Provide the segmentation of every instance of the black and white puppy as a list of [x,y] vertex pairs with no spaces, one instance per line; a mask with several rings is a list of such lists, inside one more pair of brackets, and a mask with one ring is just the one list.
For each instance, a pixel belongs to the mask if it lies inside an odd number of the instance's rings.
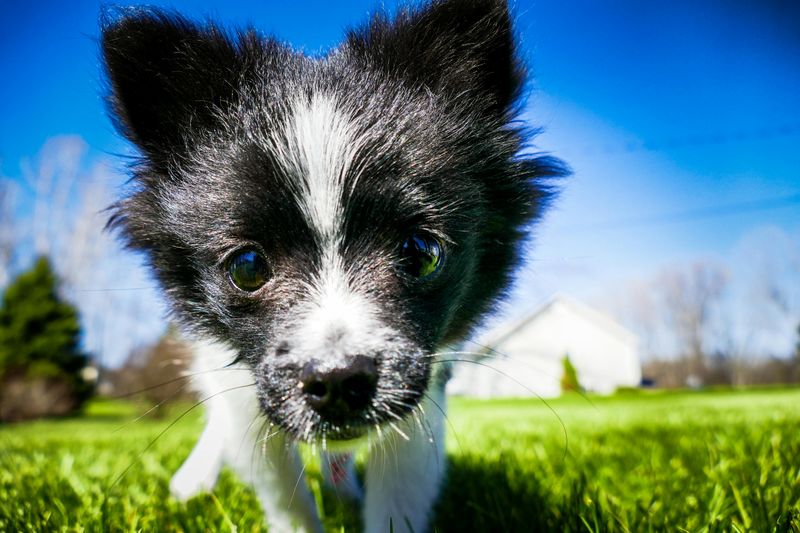
[[367,24],[348,31],[344,42],[323,56],[309,56],[251,30],[228,32],[211,23],[196,24],[174,13],[151,9],[123,10],[102,26],[102,54],[109,81],[109,106],[119,131],[136,146],[141,156],[132,168],[135,189],[117,204],[112,221],[133,249],[144,251],[170,303],[175,319],[196,344],[192,367],[197,388],[206,399],[208,423],[196,447],[170,483],[173,493],[182,499],[214,486],[220,467],[226,463],[255,488],[273,531],[322,530],[311,494],[300,481],[303,469],[295,444],[306,441],[322,448],[324,473],[335,488],[352,497],[362,497],[348,449],[361,442],[369,446],[363,518],[367,532],[426,530],[443,474],[444,347],[463,339],[506,290],[529,225],[539,216],[547,196],[545,180],[562,172],[557,160],[523,154],[528,132],[516,121],[524,80],[506,0],[438,0],[402,10],[396,16],[376,15]]

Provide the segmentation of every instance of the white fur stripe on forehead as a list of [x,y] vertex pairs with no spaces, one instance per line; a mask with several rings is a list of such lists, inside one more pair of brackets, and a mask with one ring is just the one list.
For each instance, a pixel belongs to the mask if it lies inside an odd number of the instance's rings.
[[326,238],[335,236],[341,223],[341,202],[345,178],[359,149],[359,138],[349,115],[338,108],[336,99],[331,95],[315,92],[310,99],[297,99],[291,104],[290,113],[282,132],[276,132],[281,138],[275,143],[283,164],[287,165],[287,169],[300,183],[303,193],[300,205],[311,225]]
[[384,347],[385,339],[388,335],[386,328],[379,318],[376,305],[365,295],[353,290],[346,269],[338,257],[327,254],[323,261],[323,268],[313,286],[309,287],[308,298],[297,311],[299,323],[295,329],[296,337],[291,343],[303,354],[309,354],[318,359],[338,364],[343,356],[359,354],[372,354]]

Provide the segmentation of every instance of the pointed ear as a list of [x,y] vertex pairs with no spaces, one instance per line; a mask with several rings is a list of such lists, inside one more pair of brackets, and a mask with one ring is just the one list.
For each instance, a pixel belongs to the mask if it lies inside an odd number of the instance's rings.
[[124,11],[113,20],[104,22],[101,41],[102,55],[109,81],[108,107],[119,131],[152,158],[183,146],[188,132],[212,125],[215,120],[215,109],[231,99],[238,57],[236,45],[218,28],[211,26],[200,27],[178,15],[150,9],[133,9]]
[[487,111],[504,114],[510,111],[520,94],[525,73],[516,53],[514,34],[506,0],[434,0],[431,4],[421,8],[402,11],[392,20],[383,14],[376,15],[366,26],[351,31],[348,36],[349,47],[356,55],[394,75],[399,76],[415,84],[420,84],[436,92],[449,92],[459,94],[466,90],[481,97],[480,101]]

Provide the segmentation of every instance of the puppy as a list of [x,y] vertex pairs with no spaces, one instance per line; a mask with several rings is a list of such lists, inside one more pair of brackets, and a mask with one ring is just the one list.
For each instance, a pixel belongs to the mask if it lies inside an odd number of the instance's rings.
[[[137,147],[140,156],[132,167],[133,190],[116,204],[110,225],[118,229],[131,248],[144,252],[171,306],[173,317],[195,344],[192,378],[207,407],[207,424],[195,448],[171,481],[171,492],[181,499],[212,488],[223,463],[254,487],[272,531],[322,531],[314,501],[304,482],[297,443],[310,443],[323,452],[323,471],[329,484],[345,496],[362,499],[365,531],[426,531],[444,472],[444,388],[449,357],[441,351],[464,338],[505,292],[530,223],[540,215],[547,197],[546,179],[562,172],[557,160],[524,154],[528,133],[516,120],[524,77],[505,0],[435,0],[430,4],[402,9],[396,16],[374,15],[365,25],[349,30],[341,44],[324,55],[310,56],[250,29],[230,32],[212,23],[196,24],[177,14],[155,9],[126,9],[103,22],[101,45],[109,86],[108,105],[118,130]],[[351,449],[361,443],[369,447],[364,495],[354,471]]]

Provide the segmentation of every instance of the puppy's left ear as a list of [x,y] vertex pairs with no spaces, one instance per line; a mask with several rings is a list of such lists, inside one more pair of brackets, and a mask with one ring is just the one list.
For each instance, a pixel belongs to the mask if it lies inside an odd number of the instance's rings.
[[478,97],[474,101],[490,112],[505,114],[511,111],[521,92],[525,72],[516,52],[514,33],[506,0],[434,0],[430,4],[421,8],[401,11],[393,20],[382,14],[375,15],[368,25],[349,32],[348,43],[351,50],[369,64],[416,85],[421,85],[437,93],[443,92],[458,95],[466,92]]

